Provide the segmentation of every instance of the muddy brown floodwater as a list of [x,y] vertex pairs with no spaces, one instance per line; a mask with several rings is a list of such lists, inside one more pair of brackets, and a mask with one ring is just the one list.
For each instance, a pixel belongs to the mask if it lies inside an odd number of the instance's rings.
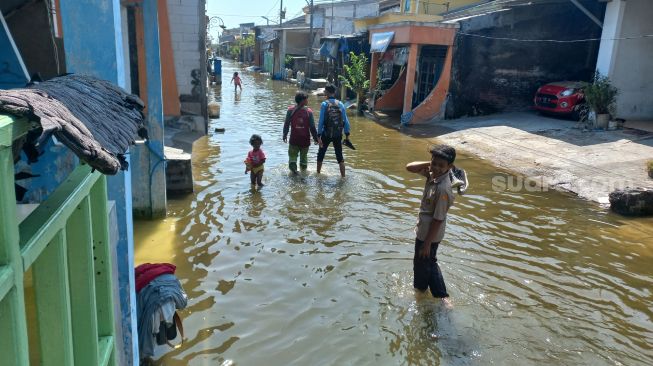
[[[136,262],[173,262],[190,299],[188,308],[182,312],[187,340],[180,349],[159,348],[157,365],[653,365],[653,219],[625,219],[562,193],[493,191],[491,181],[499,172],[488,162],[460,154],[456,164],[466,169],[472,182],[469,194],[458,198],[450,212],[446,235],[438,257],[455,307],[449,312],[428,296],[416,295],[412,287],[413,228],[424,181],[404,170],[406,162],[428,158],[428,140],[411,137],[362,118],[352,118],[352,140],[359,150],[345,150],[349,176],[340,180],[332,149],[328,154],[322,176],[314,175],[316,148],[311,147],[309,174],[291,177],[287,169],[287,145],[281,141],[282,120],[296,87],[236,68],[235,64],[224,62],[222,93],[214,96],[222,103],[221,118],[211,122],[211,129],[225,127],[225,134],[212,133],[194,144],[195,193],[181,198],[170,198],[167,219],[136,223]],[[262,134],[267,159],[263,190],[252,190],[243,165],[251,133]],[[235,70],[242,72],[243,92],[235,96],[228,81]],[[319,99],[310,98],[310,105],[319,110]]]

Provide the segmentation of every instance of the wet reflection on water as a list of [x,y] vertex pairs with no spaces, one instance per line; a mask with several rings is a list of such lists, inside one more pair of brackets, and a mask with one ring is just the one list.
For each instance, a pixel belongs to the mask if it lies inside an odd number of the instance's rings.
[[[281,140],[283,117],[296,92],[293,86],[243,71],[243,93],[232,93],[227,78],[221,97],[221,118],[212,122],[211,128],[225,127],[225,134],[212,134],[194,145],[195,194],[169,201],[169,218],[156,222],[139,222],[136,229],[136,262],[168,261],[178,265],[177,273],[191,299],[183,314],[187,341],[179,350],[159,349],[159,365],[286,365],[355,365],[372,364],[443,365],[494,364],[503,365],[576,364],[599,365],[644,365],[653,363],[652,293],[653,219],[626,220],[557,192],[529,193],[492,191],[490,178],[499,172],[488,163],[462,155],[456,163],[467,170],[474,185],[468,195],[458,199],[450,214],[445,241],[438,255],[455,307],[449,312],[428,296],[414,294],[412,287],[413,228],[423,181],[402,169],[407,161],[427,158],[428,140],[403,135],[364,119],[352,118],[352,139],[358,150],[345,150],[349,176],[341,181],[332,149],[328,152],[323,176],[314,175],[316,147],[311,147],[309,173],[292,177],[287,170],[287,146]],[[252,190],[242,162],[249,148],[248,139],[252,133],[262,134],[267,158],[263,190]],[[234,64],[223,63],[225,79],[235,71]],[[309,104],[317,109],[319,100],[312,98]]]

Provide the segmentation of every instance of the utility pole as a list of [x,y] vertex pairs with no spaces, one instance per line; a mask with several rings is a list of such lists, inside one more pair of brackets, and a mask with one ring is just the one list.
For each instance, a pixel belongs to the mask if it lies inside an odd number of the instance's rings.
[[313,0],[310,0],[310,9],[309,7],[310,15],[310,30],[309,43],[307,53],[307,72],[308,78],[311,78],[312,68],[312,45],[314,40],[313,31],[313,20],[314,4]]
[[279,23],[280,27],[283,22],[284,15],[283,12],[283,0],[280,1],[279,19]]

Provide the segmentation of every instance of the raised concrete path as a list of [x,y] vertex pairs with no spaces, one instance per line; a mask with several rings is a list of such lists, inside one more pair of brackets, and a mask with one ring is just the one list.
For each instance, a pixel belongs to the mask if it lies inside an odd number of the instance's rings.
[[615,188],[632,187],[653,188],[653,180],[648,177],[645,162],[653,158],[653,132],[636,129],[625,129],[610,131],[582,131],[576,128],[576,122],[562,119],[550,118],[531,113],[510,113],[479,117],[441,121],[432,124],[406,128],[406,133],[432,136],[436,140],[491,161],[496,166],[536,180],[540,179],[551,188],[572,192],[583,198],[604,204],[608,204],[608,196]]

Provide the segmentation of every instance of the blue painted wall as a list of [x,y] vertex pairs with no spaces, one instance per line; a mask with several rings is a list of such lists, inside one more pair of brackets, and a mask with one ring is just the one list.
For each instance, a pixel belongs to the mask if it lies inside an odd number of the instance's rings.
[[147,146],[150,153],[149,162],[149,174],[144,178],[148,180],[152,217],[164,217],[166,213],[166,184],[164,154],[164,125],[161,68],[157,0],[143,0],[143,15],[145,47],[145,55],[147,82],[147,116],[149,140]]
[[[126,79],[123,49],[123,38],[121,22],[120,0],[87,0],[79,1],[61,0],[61,6],[66,64],[68,72],[92,75],[112,82],[124,88]],[[109,199],[116,202],[118,229],[117,257],[119,273],[118,277],[122,326],[124,361],[127,365],[138,365],[138,354],[134,271],[132,200],[131,172],[127,171],[108,178],[108,189]]]

